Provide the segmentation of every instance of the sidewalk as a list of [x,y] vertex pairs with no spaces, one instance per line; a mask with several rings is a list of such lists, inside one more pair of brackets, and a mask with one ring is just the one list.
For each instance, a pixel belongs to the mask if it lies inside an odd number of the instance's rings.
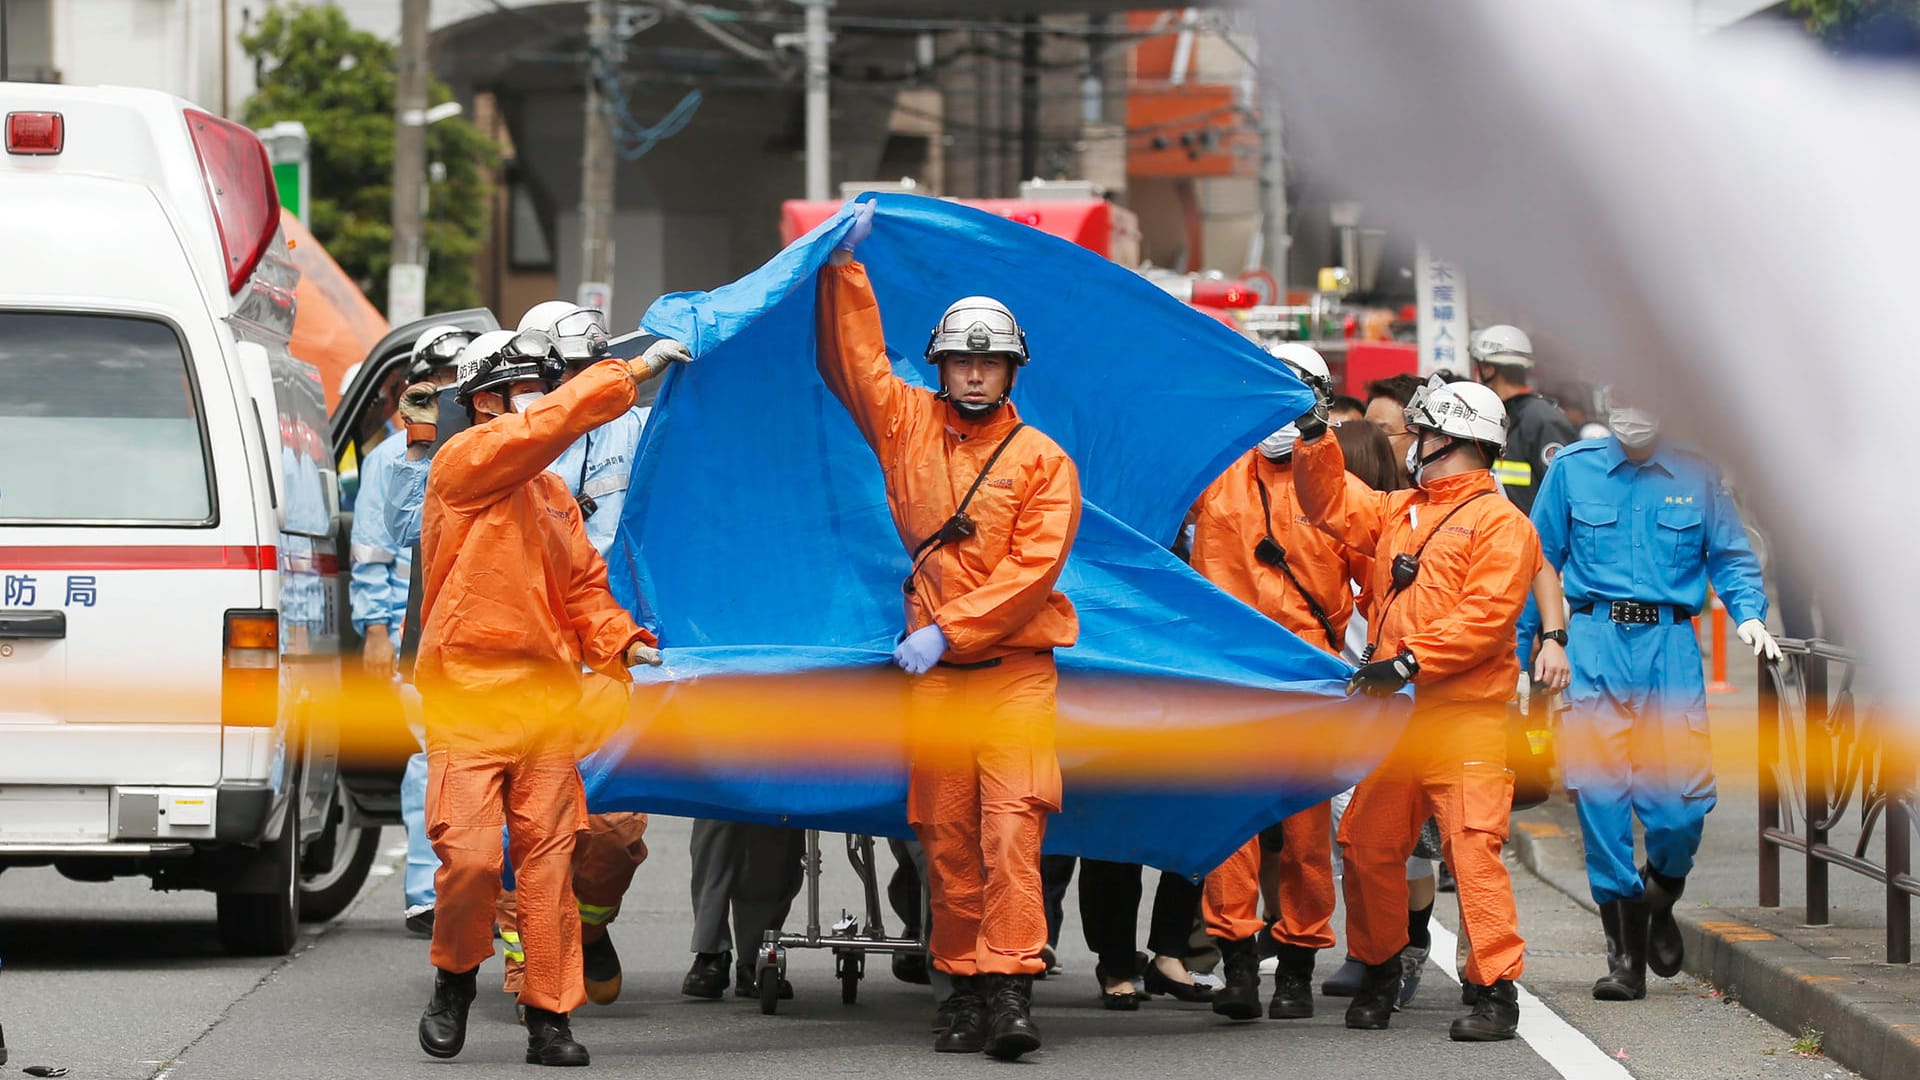
[[[1719,792],[1685,897],[1675,910],[1686,938],[1686,969],[1789,1033],[1820,1032],[1824,1054],[1874,1080],[1907,1080],[1920,1076],[1920,964],[1891,966],[1884,963],[1885,924],[1882,886],[1837,867],[1830,868],[1830,925],[1804,926],[1804,860],[1794,852],[1782,852],[1781,907],[1758,907],[1757,789],[1753,751],[1756,672],[1736,658],[1733,675],[1736,691],[1710,697]],[[1562,792],[1547,804],[1514,816],[1511,844],[1518,859],[1536,875],[1592,910],[1576,811]],[[1847,811],[1846,830],[1835,829],[1832,844],[1850,849],[1858,837],[1858,805]],[[1592,932],[1597,949],[1601,934],[1596,913]],[[1868,854],[1878,853],[1878,831]]]

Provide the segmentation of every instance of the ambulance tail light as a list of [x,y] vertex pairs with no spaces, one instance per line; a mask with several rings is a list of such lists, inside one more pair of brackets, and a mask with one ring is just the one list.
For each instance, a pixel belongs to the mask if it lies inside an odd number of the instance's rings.
[[246,127],[196,109],[186,109],[184,114],[195,148],[225,258],[230,293],[239,293],[260,262],[279,229],[279,200],[266,148],[256,135]]
[[1200,279],[1193,281],[1190,302],[1195,305],[1219,308],[1246,308],[1254,306],[1259,302],[1259,292],[1256,287],[1237,280]]
[[62,153],[64,143],[64,116],[57,112],[14,112],[6,114],[5,127],[5,146],[8,154],[34,156],[55,155]]
[[273,727],[277,723],[280,664],[279,617],[275,610],[228,610],[225,619],[221,722],[228,727]]

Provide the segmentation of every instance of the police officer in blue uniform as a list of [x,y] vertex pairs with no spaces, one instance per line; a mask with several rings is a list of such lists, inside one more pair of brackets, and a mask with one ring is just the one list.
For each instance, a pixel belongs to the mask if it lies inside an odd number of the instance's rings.
[[[1709,582],[1734,618],[1742,641],[1774,659],[1780,654],[1764,623],[1768,608],[1761,571],[1733,502],[1715,466],[1690,449],[1661,441],[1655,419],[1639,409],[1613,409],[1609,415],[1613,434],[1564,447],[1547,472],[1531,512],[1548,562],[1561,571],[1571,612],[1566,646],[1573,672],[1561,745],[1567,787],[1574,797],[1583,833],[1590,888],[1606,932],[1610,970],[1592,988],[1598,1000],[1626,1001],[1644,997],[1646,968],[1671,977],[1682,965],[1682,942],[1671,909],[1681,895],[1715,797],[1701,656],[1690,619],[1702,610]],[[1634,868],[1633,817],[1644,828],[1647,865]]]

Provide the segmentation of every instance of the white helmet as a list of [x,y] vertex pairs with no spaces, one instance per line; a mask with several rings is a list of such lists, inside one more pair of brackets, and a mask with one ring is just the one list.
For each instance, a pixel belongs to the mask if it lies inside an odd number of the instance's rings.
[[1534,366],[1533,346],[1528,335],[1517,327],[1501,324],[1485,328],[1473,337],[1470,348],[1471,356],[1477,363],[1495,365],[1510,365],[1530,368]]
[[434,371],[456,365],[461,352],[473,337],[471,332],[450,324],[439,324],[426,329],[416,339],[411,354],[407,377],[409,382],[419,382],[428,379]]
[[484,332],[464,347],[457,361],[457,402],[466,406],[476,392],[502,389],[518,381],[540,380],[551,390],[558,382],[563,370],[562,362],[553,351],[551,339],[541,331],[502,330]]
[[1423,429],[1481,444],[1497,455],[1505,445],[1507,432],[1506,407],[1496,392],[1483,384],[1465,381],[1449,383],[1435,374],[1427,385],[1416,390],[1405,411],[1407,427]]
[[969,296],[956,301],[946,310],[932,332],[924,356],[931,363],[944,353],[996,353],[1012,357],[1016,365],[1025,365],[1029,359],[1025,336],[1009,309],[999,301],[985,296]]
[[563,300],[555,299],[535,305],[524,314],[518,325],[520,331],[534,330],[548,334],[553,340],[562,359],[571,362],[592,361],[606,357],[609,338],[602,312]]
[[1323,356],[1313,348],[1300,342],[1286,342],[1266,345],[1265,352],[1286,364],[1294,373],[1316,389],[1331,387],[1332,382],[1329,368]]

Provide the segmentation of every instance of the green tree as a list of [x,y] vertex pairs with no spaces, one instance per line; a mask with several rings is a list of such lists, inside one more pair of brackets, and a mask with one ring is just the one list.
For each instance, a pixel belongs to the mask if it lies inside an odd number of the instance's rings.
[[[396,59],[393,45],[350,25],[344,13],[332,4],[273,3],[239,42],[258,72],[258,88],[242,108],[242,121],[257,128],[288,119],[303,122],[311,137],[310,230],[367,295],[384,310],[392,238],[391,206],[395,132]],[[497,148],[468,119],[458,117],[428,126],[428,159],[444,167],[444,179],[431,183],[425,234],[430,257],[425,306],[430,313],[478,305],[475,259],[488,219],[488,178]],[[430,80],[430,105],[452,100],[451,91],[438,80]]]
[[1867,20],[1885,14],[1898,15],[1920,26],[1920,0],[1790,0],[1790,10],[1804,17],[1809,30],[1829,40],[1844,41],[1853,30]]

